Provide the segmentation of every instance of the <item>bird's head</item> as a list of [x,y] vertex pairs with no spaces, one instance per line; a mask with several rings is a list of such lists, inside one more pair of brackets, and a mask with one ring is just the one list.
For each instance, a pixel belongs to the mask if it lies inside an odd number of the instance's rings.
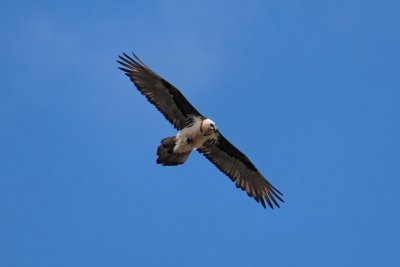
[[204,119],[201,125],[201,132],[206,136],[211,135],[217,132],[217,128],[215,122],[209,119]]

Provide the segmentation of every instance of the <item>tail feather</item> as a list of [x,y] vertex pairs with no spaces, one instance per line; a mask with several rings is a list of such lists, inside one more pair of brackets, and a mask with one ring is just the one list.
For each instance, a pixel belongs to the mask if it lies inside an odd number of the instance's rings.
[[157,162],[158,164],[162,164],[164,166],[174,166],[182,164],[187,160],[191,152],[191,151],[186,152],[182,153],[176,153],[174,152],[175,142],[175,137],[170,137],[163,139],[157,150],[157,156],[158,154]]

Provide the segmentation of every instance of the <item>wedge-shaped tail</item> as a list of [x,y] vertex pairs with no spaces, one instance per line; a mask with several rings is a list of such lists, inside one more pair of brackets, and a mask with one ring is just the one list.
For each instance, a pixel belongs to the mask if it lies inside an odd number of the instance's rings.
[[176,153],[174,152],[175,142],[175,137],[173,136],[174,137],[169,137],[162,140],[157,150],[157,156],[158,154],[157,162],[158,164],[162,164],[164,166],[174,166],[182,164],[187,160],[191,152],[192,151],[190,151],[183,153]]

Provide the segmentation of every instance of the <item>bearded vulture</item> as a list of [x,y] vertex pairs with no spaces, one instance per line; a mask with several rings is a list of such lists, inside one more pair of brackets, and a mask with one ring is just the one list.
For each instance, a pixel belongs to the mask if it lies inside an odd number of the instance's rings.
[[157,163],[166,166],[174,166],[183,164],[187,159],[194,148],[202,154],[235,183],[237,187],[243,190],[266,208],[265,200],[273,210],[274,206],[279,207],[278,201],[284,202],[281,197],[282,193],[266,180],[251,161],[238,149],[227,140],[217,128],[215,122],[201,114],[182,94],[178,89],[154,72],[148,67],[133,53],[133,58],[124,53],[117,61],[121,66],[119,68],[127,75],[137,88],[165,117],[179,132],[175,136],[164,138],[158,148],[157,153]]

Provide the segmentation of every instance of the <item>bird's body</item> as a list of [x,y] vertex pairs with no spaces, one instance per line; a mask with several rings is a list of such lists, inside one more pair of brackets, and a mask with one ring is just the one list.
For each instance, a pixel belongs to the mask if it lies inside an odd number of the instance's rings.
[[157,163],[167,166],[173,166],[183,164],[188,158],[193,149],[197,149],[203,146],[205,142],[216,142],[218,139],[217,129],[215,123],[209,119],[201,117],[192,116],[190,119],[190,124],[178,132],[175,137],[171,137],[163,139],[157,151],[158,158]]
[[211,140],[217,140],[218,137],[216,131],[217,129],[215,124],[212,120],[208,119],[204,119],[199,117],[193,117],[193,124],[185,128],[178,132],[176,136],[176,146],[173,150],[177,152],[190,150],[200,148],[206,141]]
[[183,164],[189,157],[193,149],[196,149],[214,164],[221,171],[233,180],[236,184],[236,186],[247,192],[247,194],[266,207],[265,200],[272,209],[275,206],[280,207],[276,199],[283,201],[280,192],[266,180],[249,159],[226,139],[217,128],[215,122],[199,113],[181,93],[181,92],[167,81],[155,73],[133,54],[134,59],[124,53],[117,62],[123,66],[120,67],[136,86],[141,93],[146,96],[149,102],[153,104],[178,131],[175,136],[164,138],[161,142],[157,150],[157,163],[166,166],[172,166]]

